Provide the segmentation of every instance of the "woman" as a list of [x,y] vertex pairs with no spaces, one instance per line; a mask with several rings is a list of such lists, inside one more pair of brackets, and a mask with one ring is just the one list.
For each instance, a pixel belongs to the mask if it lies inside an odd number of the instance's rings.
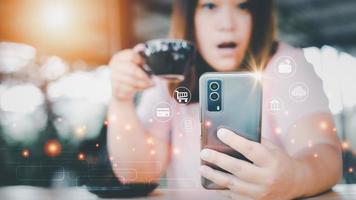
[[[326,98],[322,91],[322,86],[311,65],[307,63],[301,50],[293,48],[285,44],[275,42],[275,28],[272,0],[177,0],[174,8],[172,28],[172,37],[191,41],[197,45],[198,53],[196,63],[190,74],[181,85],[187,86],[194,94],[190,105],[178,105],[172,100],[171,93],[175,86],[163,80],[148,77],[141,68],[143,61],[138,52],[142,50],[142,45],[117,53],[111,60],[113,95],[109,111],[110,122],[108,140],[108,146],[113,166],[119,166],[115,173],[123,183],[157,183],[166,171],[168,184],[200,188],[199,177],[201,175],[218,184],[229,189],[224,194],[235,199],[290,199],[298,197],[316,195],[331,188],[340,178],[342,169],[341,152]],[[262,143],[249,141],[225,129],[218,130],[217,134],[220,140],[249,158],[254,164],[248,163],[209,149],[200,150],[199,133],[198,78],[203,72],[213,71],[226,72],[244,70],[263,70],[263,80],[264,98],[262,125]],[[175,115],[171,121],[165,123],[156,121],[152,116],[152,111],[158,102],[168,102],[174,107]],[[202,160],[215,164],[231,173],[227,174],[199,164],[199,153]],[[180,127],[185,118],[193,121],[193,131],[185,131]],[[137,111],[134,102],[134,95],[140,91],[144,91]],[[287,64],[280,72],[276,66],[281,59],[287,59]],[[270,103],[277,103],[279,107],[271,110]],[[127,173],[121,169],[131,169],[134,173]],[[300,84],[296,91],[291,87]],[[295,63],[295,69],[287,68]],[[291,76],[284,76],[287,72]]]

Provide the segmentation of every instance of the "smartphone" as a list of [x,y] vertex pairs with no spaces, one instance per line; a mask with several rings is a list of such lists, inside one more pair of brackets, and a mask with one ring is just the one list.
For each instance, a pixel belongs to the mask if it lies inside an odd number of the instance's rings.
[[[262,82],[255,73],[245,72],[236,72],[226,73],[214,72],[212,73],[206,73],[201,76],[199,80],[199,87],[201,134],[201,149],[206,148],[212,149],[224,153],[233,157],[251,162],[241,154],[223,143],[217,137],[217,130],[221,128],[226,128],[252,141],[261,142],[261,135],[262,89]],[[226,189],[219,186],[209,180],[202,177],[201,181],[204,188],[209,189]],[[201,165],[207,165],[215,169],[228,173],[228,172],[207,162],[201,161]]]

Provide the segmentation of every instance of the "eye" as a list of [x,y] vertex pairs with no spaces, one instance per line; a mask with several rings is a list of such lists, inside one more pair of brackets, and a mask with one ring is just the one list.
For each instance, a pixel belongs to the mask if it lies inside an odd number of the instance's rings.
[[217,7],[216,6],[214,3],[213,3],[205,3],[200,6],[203,8],[208,10],[212,10]]
[[249,10],[251,5],[249,4],[252,4],[248,1],[246,1],[241,3],[240,3],[236,6],[239,6],[237,7],[243,10]]

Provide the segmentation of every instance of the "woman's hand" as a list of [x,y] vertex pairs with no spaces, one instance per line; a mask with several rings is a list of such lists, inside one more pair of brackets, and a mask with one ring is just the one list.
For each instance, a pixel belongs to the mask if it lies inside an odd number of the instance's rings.
[[202,150],[201,157],[203,160],[213,164],[231,173],[230,174],[215,170],[207,166],[201,166],[201,175],[221,186],[230,189],[227,191],[223,191],[222,193],[234,199],[271,199],[275,200],[280,199],[290,199],[298,197],[302,194],[300,190],[302,183],[303,164],[299,162],[291,157],[284,151],[272,143],[263,139],[261,144],[244,138],[226,129],[219,129],[217,134],[219,139],[226,144],[242,154],[254,163],[254,164],[238,159],[234,158],[222,153],[213,150],[207,149]]
[[144,47],[141,43],[133,49],[129,49],[121,51],[115,54],[112,58],[109,64],[111,71],[111,78],[113,91],[113,95],[117,100],[121,101],[132,100],[137,91],[141,91],[153,86],[154,84],[150,77],[145,73],[141,67],[144,63],[144,59],[140,56],[138,52],[142,51]]

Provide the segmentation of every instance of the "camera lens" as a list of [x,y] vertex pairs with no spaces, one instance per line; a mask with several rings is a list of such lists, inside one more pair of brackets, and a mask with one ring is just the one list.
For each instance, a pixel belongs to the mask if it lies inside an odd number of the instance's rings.
[[219,94],[216,92],[212,92],[209,96],[212,101],[217,101],[219,98]]
[[209,87],[211,87],[209,88],[213,91],[215,91],[219,89],[219,84],[216,82],[211,82]]

